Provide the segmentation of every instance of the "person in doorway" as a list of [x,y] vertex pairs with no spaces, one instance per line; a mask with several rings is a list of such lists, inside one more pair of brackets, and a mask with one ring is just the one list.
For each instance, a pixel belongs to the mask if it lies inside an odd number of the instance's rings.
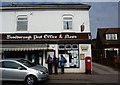
[[52,57],[51,59],[50,54],[47,59],[47,62],[46,63],[48,64],[48,68],[49,74],[52,74]]
[[55,55],[54,54],[53,61],[54,73],[54,74],[58,74],[58,57],[57,59]]
[[66,62],[66,60],[64,56],[62,54],[61,56],[60,62],[61,70],[61,74],[64,74],[64,66]]

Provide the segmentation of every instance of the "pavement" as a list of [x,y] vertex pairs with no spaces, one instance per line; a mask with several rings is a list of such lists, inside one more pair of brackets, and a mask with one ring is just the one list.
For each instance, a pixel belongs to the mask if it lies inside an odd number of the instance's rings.
[[[71,74],[66,73],[68,74],[64,74],[60,75],[62,74],[59,74],[55,75],[57,74],[50,75],[50,80],[58,80],[58,83],[62,83],[64,82],[59,82],[59,80],[62,81],[60,80],[67,81],[66,83],[68,83],[69,80],[69,83],[75,83],[76,82],[77,83],[87,83],[85,82],[90,83],[119,83],[118,79],[118,75],[116,74],[117,75],[113,74],[105,74],[99,75],[91,74],[87,75],[89,74],[80,74],[76,73],[78,74],[72,73],[74,74],[70,73]],[[76,81],[74,82],[72,81]]]
[[103,65],[96,63],[93,62],[92,65],[93,69],[92,67],[93,72],[97,73],[98,74],[118,74],[118,70],[115,70],[115,69],[108,66]]
[[62,74],[58,73],[59,74],[53,74],[49,76],[50,80],[54,80],[55,82],[55,80],[59,82],[57,83],[63,83],[58,81],[61,80],[65,81],[65,80],[70,83],[72,83],[74,81],[78,83],[87,83],[85,82],[90,83],[112,83],[116,84],[116,83],[120,85],[119,80],[120,79],[119,72],[110,67],[101,65],[96,63],[92,63],[93,65],[92,74],[77,73],[66,73]]
[[62,74],[58,73],[60,74],[54,74],[50,75],[50,79],[53,80],[88,80],[89,75],[82,74],[76,73],[66,73]]

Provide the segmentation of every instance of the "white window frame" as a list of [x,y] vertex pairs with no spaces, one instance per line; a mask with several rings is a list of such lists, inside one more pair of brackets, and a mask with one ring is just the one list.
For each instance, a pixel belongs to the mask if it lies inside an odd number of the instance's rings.
[[[72,44],[72,49],[78,49],[78,44]],[[77,48],[74,48],[75,45]]]
[[106,40],[118,40],[118,38],[117,34],[106,34]]
[[72,30],[73,28],[73,16],[71,15],[64,15],[63,18],[63,29],[66,30]]
[[[17,27],[16,25],[17,29],[15,30],[20,31],[28,31],[28,16],[26,15],[18,15],[17,18]],[[20,25],[18,23],[25,23]],[[21,27],[26,27],[24,29]],[[24,25],[26,26],[23,26]],[[20,27],[19,28],[19,26],[20,26]]]
[[107,58],[106,53],[106,51],[117,51],[117,56],[119,53],[119,49],[117,48],[105,48],[104,50],[105,54],[105,58]]
[[[64,44],[59,44],[58,47],[59,50],[65,50],[65,46]],[[60,48],[60,46],[63,46],[64,48]]]
[[[65,47],[66,50],[71,50],[72,47],[71,46],[71,44],[66,44]],[[69,47],[70,45],[70,48],[67,47]]]

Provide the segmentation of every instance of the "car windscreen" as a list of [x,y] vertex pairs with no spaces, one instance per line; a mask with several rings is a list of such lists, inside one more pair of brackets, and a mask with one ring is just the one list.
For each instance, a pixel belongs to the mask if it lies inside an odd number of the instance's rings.
[[21,59],[20,60],[16,60],[19,62],[23,64],[28,67],[32,67],[36,65],[35,64],[27,60]]

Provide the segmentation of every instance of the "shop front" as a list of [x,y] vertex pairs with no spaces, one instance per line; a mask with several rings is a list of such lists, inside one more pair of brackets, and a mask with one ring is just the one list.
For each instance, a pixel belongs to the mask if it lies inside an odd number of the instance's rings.
[[51,56],[53,58],[54,55],[60,59],[61,54],[62,55],[67,59],[67,63],[65,65],[65,72],[85,72],[85,58],[86,56],[90,56],[91,58],[91,37],[90,33],[28,33],[11,33],[9,34],[0,34],[2,35],[1,39],[2,43],[2,46],[0,50],[1,50],[2,58],[24,58],[36,63],[37,64],[42,64],[42,65],[47,67],[46,60],[48,56]]
[[43,66],[43,53],[45,50],[46,48],[47,50],[47,45],[43,44],[17,44],[13,43],[15,44],[11,43],[13,44],[10,43],[8,44],[2,44],[2,58],[24,58],[29,60],[37,64],[42,64]]

